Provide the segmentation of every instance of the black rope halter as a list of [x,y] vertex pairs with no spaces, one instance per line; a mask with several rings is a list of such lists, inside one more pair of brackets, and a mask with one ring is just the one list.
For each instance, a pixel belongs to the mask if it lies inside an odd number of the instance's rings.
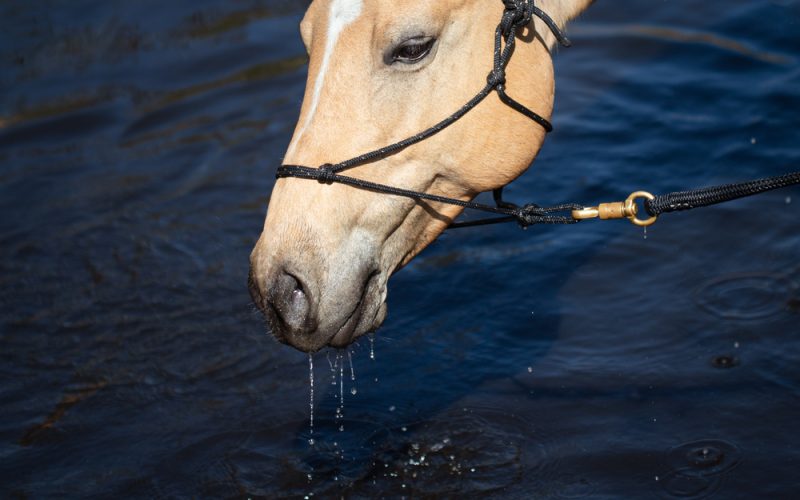
[[438,123],[415,135],[383,147],[335,164],[328,163],[316,168],[297,165],[282,165],[277,169],[276,178],[294,177],[304,179],[313,179],[325,184],[340,183],[381,193],[459,206],[495,214],[499,217],[450,224],[450,228],[474,226],[514,221],[525,227],[534,224],[572,224],[589,217],[612,218],[626,217],[638,225],[650,225],[659,214],[706,206],[800,183],[800,171],[770,178],[657,196],[645,193],[643,206],[651,218],[645,221],[636,218],[635,199],[639,198],[641,192],[633,193],[624,206],[620,201],[612,212],[620,212],[615,215],[601,214],[594,207],[587,209],[579,204],[563,204],[550,207],[541,207],[535,204],[519,206],[503,201],[501,188],[494,190],[494,206],[395,187],[343,175],[339,172],[397,153],[436,134],[454,123],[475,107],[494,91],[503,103],[539,124],[549,133],[553,128],[549,121],[509,96],[505,91],[506,76],[505,71],[512,55],[519,32],[531,23],[533,16],[540,18],[550,30],[561,45],[568,47],[571,43],[552,19],[534,4],[534,0],[503,0],[504,9],[501,19],[495,31],[493,65],[484,88],[458,110]]
[[330,184],[335,182],[381,193],[454,205],[501,215],[488,221],[477,221],[451,225],[451,227],[459,227],[516,220],[523,226],[539,223],[555,223],[566,224],[578,222],[569,216],[552,215],[552,213],[579,208],[579,205],[569,204],[545,208],[532,204],[519,207],[502,201],[502,187],[494,192],[497,206],[493,206],[400,188],[363,180],[339,174],[343,171],[396,153],[436,134],[454,123],[475,107],[494,91],[503,103],[539,124],[549,133],[553,128],[549,121],[508,95],[505,89],[506,68],[513,54],[518,33],[532,22],[533,16],[540,18],[547,26],[561,45],[570,46],[570,42],[554,21],[544,12],[534,5],[534,0],[502,0],[504,5],[502,17],[495,31],[494,42],[493,67],[487,77],[487,83],[475,96],[455,112],[438,123],[415,135],[383,147],[335,164],[325,164],[317,168],[297,165],[283,165],[277,168],[276,178],[292,177],[317,180],[321,183]]

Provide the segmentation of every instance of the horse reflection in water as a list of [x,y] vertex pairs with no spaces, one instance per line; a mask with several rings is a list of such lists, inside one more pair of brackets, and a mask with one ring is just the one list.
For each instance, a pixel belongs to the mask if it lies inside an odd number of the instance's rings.
[[[385,0],[317,0],[312,3],[299,27],[310,58],[308,78],[301,114],[283,163],[315,166],[342,161],[418,133],[451,114],[483,88],[492,67],[495,31],[505,3],[481,0]],[[292,177],[277,180],[270,200],[263,231],[251,255],[250,289],[256,304],[263,310],[275,338],[308,353],[327,346],[345,347],[365,333],[375,331],[386,318],[387,280],[436,238],[463,209],[456,206],[392,196],[339,184],[326,184]],[[491,94],[459,121],[430,138],[398,152],[347,171],[351,177],[464,200],[508,184],[528,168],[542,144],[546,130]],[[552,113],[554,81],[551,53],[556,38],[539,18],[535,18],[523,29],[506,72],[508,93],[545,119]],[[561,26],[585,9],[592,0],[542,0],[536,4]]]

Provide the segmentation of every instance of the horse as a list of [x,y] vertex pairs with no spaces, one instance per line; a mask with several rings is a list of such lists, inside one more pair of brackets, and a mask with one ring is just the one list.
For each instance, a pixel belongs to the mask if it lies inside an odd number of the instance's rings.
[[[491,82],[513,95],[518,103],[545,120],[551,115],[554,96],[554,73],[551,56],[559,29],[585,10],[593,0],[541,0],[535,5],[548,16],[517,16],[521,8],[533,9],[533,0],[313,0],[300,23],[300,32],[309,56],[308,78],[299,118],[284,158],[284,164],[318,166],[331,165],[421,132],[462,107],[492,79],[500,19],[516,9],[517,43],[500,81]],[[386,319],[387,280],[441,234],[464,209],[458,205],[391,195],[340,183],[320,182],[288,176],[277,179],[271,194],[263,229],[250,257],[249,287],[255,304],[265,315],[270,331],[279,341],[309,353],[325,347],[344,348],[362,335],[376,330]],[[504,102],[499,93],[490,93],[455,122],[418,142],[364,162],[347,171],[350,178],[463,201],[508,184],[529,168],[545,139],[545,126]]]

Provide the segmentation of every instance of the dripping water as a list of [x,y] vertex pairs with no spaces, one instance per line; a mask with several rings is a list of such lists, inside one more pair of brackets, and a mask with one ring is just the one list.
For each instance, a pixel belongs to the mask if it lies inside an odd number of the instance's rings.
[[349,361],[351,378],[352,386],[350,392],[353,396],[357,394],[357,389],[355,383],[356,378],[355,377],[352,357],[352,353],[349,349],[347,353],[348,355],[348,359]]
[[[313,359],[313,355],[309,352],[309,373],[310,395],[310,431],[308,443],[312,447],[315,443],[313,436],[314,430],[314,376]],[[309,480],[311,479],[309,474]]]
[[336,385],[336,370],[338,363],[339,356],[337,352],[336,360],[332,363],[329,351],[326,356],[331,372],[331,385]]
[[344,360],[341,355],[341,353],[337,353],[337,361],[339,365],[339,407],[337,411],[337,416],[340,421],[339,431],[341,432],[344,431],[344,426],[341,420],[343,420],[344,395],[343,383],[344,385]]
[[370,359],[374,361],[375,360],[374,347],[374,333],[369,333],[370,349]]

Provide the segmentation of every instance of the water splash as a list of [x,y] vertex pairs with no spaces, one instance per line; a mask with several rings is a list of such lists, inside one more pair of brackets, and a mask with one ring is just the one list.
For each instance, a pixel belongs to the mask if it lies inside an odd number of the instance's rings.
[[[315,443],[313,436],[314,432],[314,378],[313,355],[309,352],[309,374],[310,396],[310,420],[309,418],[310,426],[310,436],[308,442],[310,446],[313,446]],[[311,480],[310,473],[309,475],[309,480]]]

